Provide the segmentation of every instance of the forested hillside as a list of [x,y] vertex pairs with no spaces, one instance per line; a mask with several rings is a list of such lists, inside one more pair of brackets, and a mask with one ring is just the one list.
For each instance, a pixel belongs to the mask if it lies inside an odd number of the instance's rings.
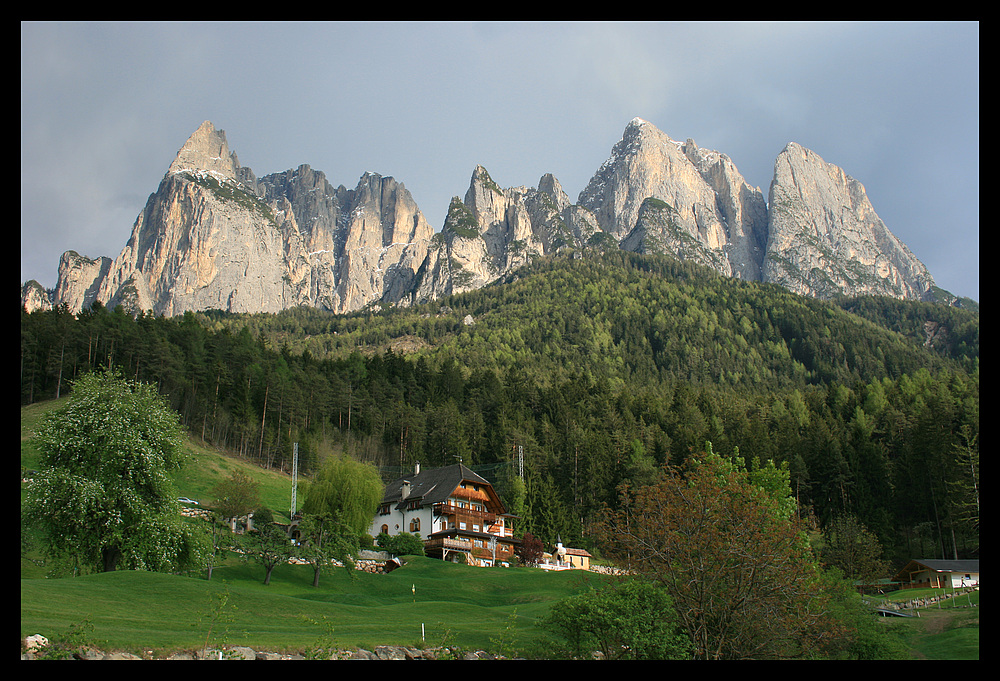
[[[776,286],[739,282],[672,259],[617,252],[547,259],[520,270],[503,283],[418,307],[335,316],[308,308],[269,315],[188,314],[176,318],[132,317],[97,306],[76,316],[60,311],[21,313],[21,404],[65,394],[75,376],[95,367],[117,366],[126,375],[158,385],[194,435],[262,465],[287,469],[295,441],[308,472],[326,452],[342,449],[384,467],[437,466],[455,462],[509,472],[515,451],[523,451],[527,495],[520,530],[587,546],[589,523],[602,504],[615,504],[620,483],[643,484],[663,463],[675,463],[710,440],[715,452],[787,463],[802,511],[824,525],[843,512],[855,515],[876,534],[893,558],[978,556],[978,490],[972,490],[971,460],[979,464],[979,312],[875,298],[825,302],[798,296]],[[496,480],[508,492],[509,475]]]

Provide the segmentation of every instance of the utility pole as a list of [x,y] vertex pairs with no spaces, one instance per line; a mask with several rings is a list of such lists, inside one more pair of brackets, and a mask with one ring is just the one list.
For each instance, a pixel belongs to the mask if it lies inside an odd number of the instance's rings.
[[293,446],[292,479],[290,513],[290,520],[295,516],[297,509],[297,484],[298,462],[298,443],[296,442]]

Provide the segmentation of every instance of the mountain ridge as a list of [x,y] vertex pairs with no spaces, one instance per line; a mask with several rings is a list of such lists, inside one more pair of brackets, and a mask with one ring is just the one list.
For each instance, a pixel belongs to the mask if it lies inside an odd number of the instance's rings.
[[389,305],[409,305],[487,285],[533,259],[560,252],[610,248],[664,253],[705,264],[727,276],[780,284],[797,293],[822,298],[844,295],[887,295],[904,299],[955,298],[937,288],[928,270],[878,218],[861,184],[811,151],[790,142],[777,158],[768,202],[759,188],[750,187],[726,154],[672,139],[649,122],[634,117],[574,205],[551,173],[541,176],[537,187],[500,188],[481,164],[474,169],[463,200],[455,195],[441,231],[435,233],[402,182],[366,172],[353,190],[333,185],[308,165],[258,178],[230,149],[224,133],[207,120],[187,139],[132,227],[132,234],[118,258],[89,259],[70,250],[61,257],[57,288],[41,296],[36,281],[22,285],[22,305],[30,310],[65,304],[74,313],[98,300],[136,313],[148,310],[168,316],[190,311],[270,312],[303,305],[341,313]]

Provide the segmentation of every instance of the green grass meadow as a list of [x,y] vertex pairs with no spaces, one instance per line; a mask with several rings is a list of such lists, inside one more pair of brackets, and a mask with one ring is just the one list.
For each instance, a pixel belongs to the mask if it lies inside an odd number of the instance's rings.
[[[880,624],[892,629],[905,641],[914,659],[940,660],[979,660],[979,643],[980,591],[975,591],[910,611],[919,615],[911,618],[887,617]],[[903,601],[941,595],[940,589],[916,589],[893,592],[885,597],[884,601]]]
[[276,569],[268,586],[263,585],[263,569],[248,563],[216,568],[212,578],[126,571],[70,578],[21,580],[21,638],[38,632],[55,639],[86,623],[89,639],[95,646],[116,650],[164,652],[199,649],[205,646],[240,645],[278,652],[300,652],[320,644],[344,649],[382,645],[438,646],[446,644],[468,649],[496,649],[543,650],[549,642],[539,622],[554,601],[597,583],[602,578],[582,571],[549,572],[522,568],[475,568],[414,556],[406,565],[388,574],[376,575],[339,568],[323,574],[319,587],[312,587],[313,572],[309,566],[284,565]]
[[[264,586],[264,568],[229,557],[216,567],[209,581],[202,572],[179,575],[129,571],[54,578],[36,553],[21,557],[21,638],[37,633],[57,642],[80,630],[86,642],[98,648],[161,657],[172,652],[240,645],[276,652],[305,653],[318,647],[344,649],[400,645],[430,648],[445,645],[541,659],[550,657],[556,643],[539,623],[557,600],[611,579],[585,571],[550,572],[525,568],[478,568],[410,556],[404,566],[384,575],[335,568],[323,573],[318,587],[312,587],[313,573],[310,566],[282,565],[275,569],[270,584]],[[920,618],[882,618],[879,623],[897,633],[915,659],[979,660],[979,592],[920,610]],[[178,495],[208,503],[213,486],[237,466],[260,481],[262,498],[279,522],[289,517],[291,479],[187,441],[188,464],[174,476]],[[21,408],[21,467],[27,471],[37,467],[39,458],[30,440],[35,423],[44,412],[62,403],[54,401]],[[891,593],[886,600],[918,598],[926,594],[919,590]]]
[[[74,628],[85,628],[86,638],[96,646],[113,650],[169,652],[210,646],[244,645],[277,652],[299,652],[321,644],[345,649],[381,645],[448,646],[492,650],[498,647],[543,650],[551,644],[538,624],[553,602],[605,578],[576,570],[556,573],[524,568],[476,568],[423,558],[409,558],[403,567],[382,576],[336,568],[323,573],[319,587],[312,587],[313,573],[310,566],[282,565],[275,569],[269,585],[263,585],[264,569],[231,557],[215,568],[210,582],[203,573],[172,575],[132,571],[54,578],[36,554],[21,558],[21,637],[39,633],[53,640],[65,636]],[[287,521],[291,494],[291,478],[224,455],[189,439],[184,443],[189,463],[174,475],[178,495],[209,503],[213,486],[238,466],[259,482],[264,505],[273,510],[276,521]],[[30,438],[40,415],[62,404],[62,399],[21,408],[21,468],[36,469],[39,458]]]

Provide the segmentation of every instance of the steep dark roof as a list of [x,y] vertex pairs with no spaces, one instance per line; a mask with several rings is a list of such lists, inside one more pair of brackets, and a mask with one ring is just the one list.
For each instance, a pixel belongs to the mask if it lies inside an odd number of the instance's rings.
[[911,574],[925,568],[940,572],[969,573],[979,573],[979,560],[947,560],[925,559],[912,559],[907,565],[896,574],[895,580],[909,580]]
[[419,473],[402,477],[386,485],[385,491],[382,503],[402,503],[402,487],[407,480],[410,484],[409,499],[416,498],[421,498],[423,505],[444,502],[455,488],[463,481],[490,486],[489,482],[462,464],[453,465],[434,469],[421,469]]
[[968,573],[975,572],[979,572],[979,560],[930,560],[914,559],[912,562],[937,571],[964,572]]

